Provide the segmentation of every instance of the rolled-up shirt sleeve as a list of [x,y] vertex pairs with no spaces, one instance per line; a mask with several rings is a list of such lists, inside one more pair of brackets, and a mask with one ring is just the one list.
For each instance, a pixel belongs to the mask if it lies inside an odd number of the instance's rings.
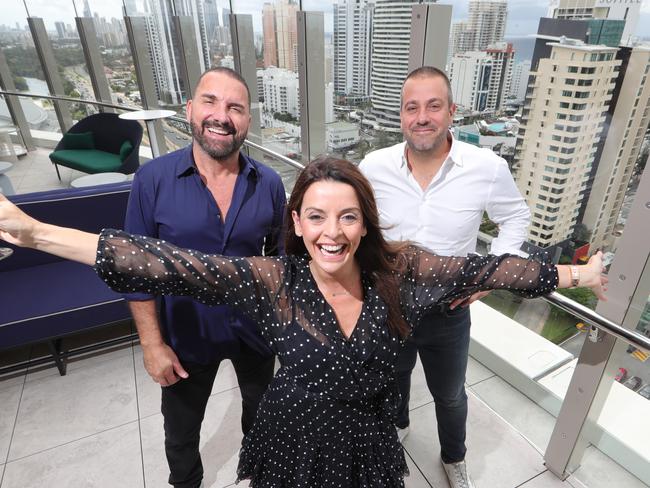
[[489,218],[499,226],[498,236],[492,240],[490,252],[495,255],[506,254],[521,254],[520,248],[527,236],[527,232],[530,221],[530,211],[524,199],[516,186],[506,162],[504,161],[495,168],[495,175],[487,201],[486,208]]

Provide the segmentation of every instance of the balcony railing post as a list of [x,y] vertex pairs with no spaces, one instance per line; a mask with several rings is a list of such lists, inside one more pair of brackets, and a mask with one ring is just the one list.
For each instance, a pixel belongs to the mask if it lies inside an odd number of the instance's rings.
[[[257,73],[252,16],[249,14],[230,14],[230,27],[234,64],[235,70],[243,77],[247,84],[251,95],[251,121],[247,138],[254,143],[260,145],[262,144],[259,96],[257,88]],[[246,147],[249,156],[261,161],[263,158],[263,154],[252,147]]]
[[297,43],[300,107],[301,143],[302,163],[307,163],[317,156],[326,153],[325,102],[324,43],[324,16],[322,12],[306,12],[300,10],[296,12],[297,20],[298,39]]
[[[19,128],[23,143],[28,151],[35,150],[36,146],[32,137],[29,125],[26,118],[18,97],[10,95],[6,95],[5,100],[13,122]],[[0,85],[4,91],[16,91],[12,75],[4,54],[0,49]]]
[[448,47],[452,14],[452,5],[420,4],[412,7],[410,43],[408,65],[408,72],[425,65],[432,66],[444,70],[447,62]]
[[[159,108],[159,102],[155,82],[152,62],[148,48],[149,43],[147,37],[146,19],[143,17],[125,16],[124,19],[134,64],[136,78],[140,92],[142,105],[144,109],[155,109]],[[153,154],[166,154],[167,150],[163,128],[161,120],[147,121],[147,128],[150,135],[150,144],[157,146],[151,148]]]
[[[94,23],[94,19],[90,17],[76,17],[75,19],[90,79],[96,99],[103,102],[108,103],[112,103],[110,88],[105,74],[104,65],[101,56],[97,40],[97,35]],[[113,109],[99,106],[99,110],[103,112],[114,112]]]
[[194,19],[190,16],[184,16],[175,15],[173,18],[174,26],[176,30],[179,43],[179,47],[178,51],[180,60],[179,71],[185,86],[185,94],[188,100],[193,97],[193,91],[202,73],[201,64],[201,58],[198,50],[197,35],[194,25]]
[[[54,56],[52,46],[47,34],[43,19],[36,17],[28,17],[27,19],[34,43],[49,90],[52,95],[65,95],[63,85],[58,70],[59,66]],[[62,132],[66,133],[73,123],[70,113],[70,103],[59,101],[54,101],[54,106],[57,118]]]
[[[582,430],[585,425],[593,425],[599,417],[612,385],[614,364],[608,366],[608,361],[616,341],[614,336],[606,335],[602,341],[585,341],[544,457],[548,469],[561,478],[566,478],[571,471],[578,466],[588,441]],[[647,237],[650,233],[650,171],[646,171],[640,181],[634,203],[626,223],[625,232],[616,251],[616,257],[609,271],[610,279],[607,302],[599,302],[596,312],[627,329],[635,329],[644,306],[647,301],[650,288],[650,252],[647,245]],[[624,465],[626,460],[615,460]]]

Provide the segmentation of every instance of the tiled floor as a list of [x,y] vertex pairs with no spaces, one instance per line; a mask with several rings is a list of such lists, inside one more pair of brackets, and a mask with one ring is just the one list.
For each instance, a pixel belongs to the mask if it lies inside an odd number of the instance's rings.
[[59,171],[61,175],[61,180],[59,180],[54,166],[50,161],[48,156],[51,150],[43,148],[38,148],[19,158],[17,162],[13,163],[13,167],[4,174],[10,178],[15,193],[28,193],[49,190],[59,188],[66,188],[70,187],[70,182],[87,174],[65,167],[59,166]]
[[[162,418],[159,412],[160,390],[148,377],[143,367],[140,346],[131,344],[70,362],[67,375],[62,378],[53,366],[15,374],[0,379],[0,488],[165,487],[167,471],[163,448]],[[476,361],[471,359],[467,377],[470,397],[470,416],[468,424],[468,462],[478,488],[495,488],[600,487],[640,487],[645,486],[596,450],[589,451],[584,463],[584,478],[578,473],[563,483],[545,470],[538,446],[546,445],[554,419]],[[240,443],[240,399],[234,372],[229,362],[224,362],[214,386],[202,432],[201,450],[205,468],[205,487],[229,487],[234,483],[238,447]],[[443,472],[437,460],[438,446],[434,420],[435,414],[419,364],[413,380],[411,432],[404,444],[411,473],[406,482],[407,488],[447,487]],[[514,411],[521,412],[511,425],[501,417]],[[490,400],[497,412],[487,406],[480,397]]]
[[[44,367],[0,378],[0,488],[166,487],[167,470],[163,447],[162,417],[159,412],[160,390],[149,378],[142,365],[142,352],[136,343],[69,362],[67,375],[62,378],[54,367]],[[478,488],[585,488],[640,488],[646,486],[593,447],[588,448],[581,467],[564,483],[544,469],[542,453],[548,443],[555,419],[491,371],[470,358],[467,379],[470,407],[467,461]],[[201,449],[205,470],[205,487],[233,486],[240,440],[240,399],[234,372],[229,362],[225,362],[217,376],[203,426]],[[434,408],[419,365],[414,374],[411,397],[412,417],[411,433],[404,443],[411,474],[406,481],[407,488],[448,487],[438,460],[439,447],[435,431]],[[71,180],[84,174],[61,167],[62,182],[47,157],[49,150],[39,149],[21,158],[7,174],[18,193],[68,187]],[[43,347],[3,352],[0,363],[18,362],[43,353]]]

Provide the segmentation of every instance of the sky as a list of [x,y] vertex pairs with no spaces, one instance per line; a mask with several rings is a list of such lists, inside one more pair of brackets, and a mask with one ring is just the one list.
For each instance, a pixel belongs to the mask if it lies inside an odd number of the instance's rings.
[[[14,26],[17,21],[22,26],[26,24],[25,3],[30,15],[44,18],[47,28],[54,29],[54,21],[61,21],[74,25],[75,5],[79,16],[83,14],[83,0],[2,0],[3,14],[0,23]],[[536,33],[539,18],[546,15],[549,4],[549,0],[508,0],[508,18],[506,36],[525,36]],[[92,13],[96,12],[102,17],[121,17],[122,0],[88,0]],[[264,0],[233,0],[235,13],[248,13],[253,15],[256,30],[261,30],[261,6]],[[326,31],[331,31],[331,12],[332,0],[303,0],[303,9],[325,11]],[[643,0],[636,35],[650,39],[650,0]],[[438,3],[453,5],[453,21],[466,19],[469,0],[443,0]],[[230,4],[227,0],[216,0],[220,10]],[[135,0],[140,6],[143,0]]]

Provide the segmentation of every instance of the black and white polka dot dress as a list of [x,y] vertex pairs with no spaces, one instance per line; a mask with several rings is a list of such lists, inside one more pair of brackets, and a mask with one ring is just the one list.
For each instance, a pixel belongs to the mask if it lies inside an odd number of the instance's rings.
[[[364,305],[355,329],[347,340],[341,332],[335,314],[318,289],[304,257],[293,256],[277,257],[229,258],[180,249],[157,239],[129,235],[121,231],[105,230],[100,237],[96,266],[99,275],[116,291],[191,296],[205,304],[227,304],[236,307],[256,320],[264,337],[278,356],[281,366],[260,404],[255,424],[244,440],[238,470],[238,479],[250,479],[253,488],[402,488],[407,466],[393,423],[397,398],[395,366],[401,342],[388,328],[385,304],[373,289],[371,277],[363,276]],[[435,256],[412,247],[405,256],[407,264],[400,289],[402,311],[408,323],[417,323],[419,316],[435,305],[468,295],[480,289],[501,288],[514,290],[526,296],[535,296],[549,292],[557,286],[557,274],[554,266],[510,256],[457,258]]]

